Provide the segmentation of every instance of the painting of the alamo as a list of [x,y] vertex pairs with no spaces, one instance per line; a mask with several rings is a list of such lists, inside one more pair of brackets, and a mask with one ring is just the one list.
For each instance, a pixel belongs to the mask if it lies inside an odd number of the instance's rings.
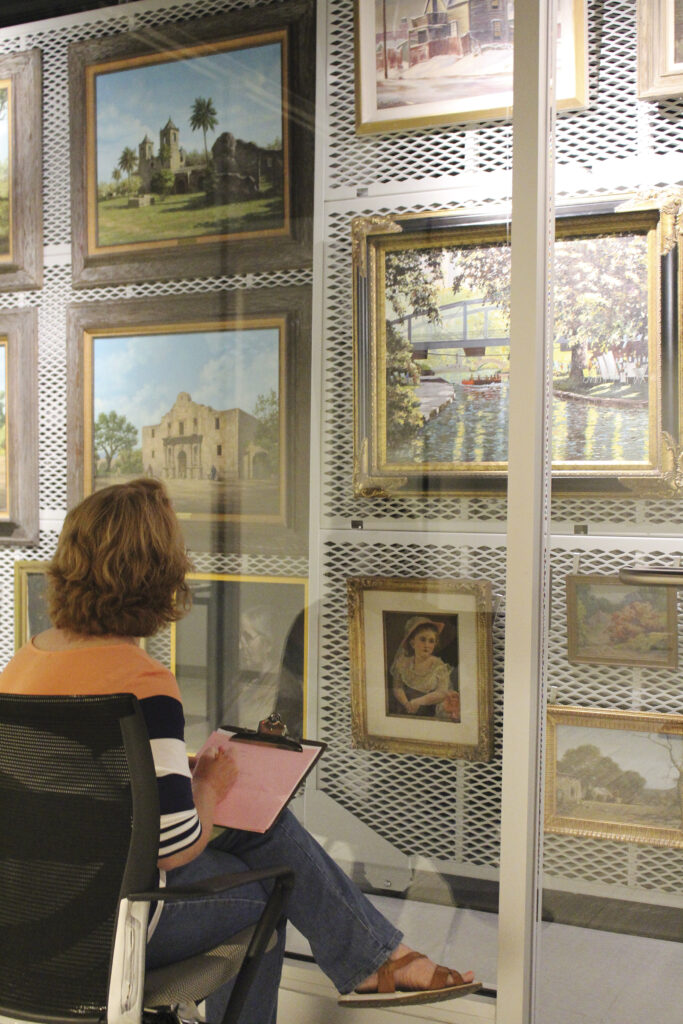
[[[193,497],[202,506],[201,494],[207,485],[217,492],[211,502],[212,513],[260,512],[266,515],[276,515],[279,511],[279,473],[272,474],[267,451],[255,443],[254,438],[260,421],[240,408],[221,410],[193,401],[189,393],[181,392],[171,408],[158,423],[141,427],[143,472],[165,481],[179,511],[195,511]],[[205,481],[205,486],[186,488],[182,482]]]

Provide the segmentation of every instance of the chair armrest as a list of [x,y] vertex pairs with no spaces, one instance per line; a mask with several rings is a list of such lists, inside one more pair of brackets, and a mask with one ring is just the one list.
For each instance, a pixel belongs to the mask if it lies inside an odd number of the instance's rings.
[[271,879],[280,879],[280,884],[283,890],[289,890],[294,885],[294,871],[286,866],[276,866],[272,868],[241,872],[235,872],[212,877],[190,886],[159,888],[128,894],[128,899],[133,902],[162,900],[166,902],[176,902],[195,899],[206,899],[248,883]]

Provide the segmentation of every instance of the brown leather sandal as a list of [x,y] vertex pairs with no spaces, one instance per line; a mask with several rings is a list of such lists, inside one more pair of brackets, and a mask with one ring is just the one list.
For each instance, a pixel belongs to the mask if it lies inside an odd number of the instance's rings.
[[429,985],[426,989],[397,989],[394,975],[396,971],[417,959],[426,958],[424,954],[413,951],[395,960],[387,960],[377,971],[378,983],[376,992],[354,992],[340,997],[337,1004],[358,1007],[377,1007],[393,1005],[430,1003],[459,997],[477,991],[482,987],[480,982],[465,983],[459,972],[440,965],[436,966]]

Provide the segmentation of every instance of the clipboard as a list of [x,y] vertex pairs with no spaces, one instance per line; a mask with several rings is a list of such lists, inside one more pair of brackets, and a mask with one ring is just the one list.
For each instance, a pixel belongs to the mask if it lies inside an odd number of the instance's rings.
[[215,808],[213,824],[263,834],[270,828],[302,782],[313,769],[325,749],[325,743],[305,740],[293,740],[288,737],[269,735],[224,724],[209,736],[197,756],[216,746],[228,751],[236,762],[239,772],[236,780],[226,796]]

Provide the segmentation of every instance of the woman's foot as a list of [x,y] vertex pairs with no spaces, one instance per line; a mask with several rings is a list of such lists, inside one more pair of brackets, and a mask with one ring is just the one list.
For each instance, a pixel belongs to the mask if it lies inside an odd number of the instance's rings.
[[[428,989],[432,981],[437,965],[425,956],[421,955],[399,968],[393,973],[396,989],[421,991]],[[378,981],[378,973],[373,973],[356,988],[357,993],[369,993],[377,991]],[[397,960],[414,951],[406,945],[401,943],[389,956],[389,961]],[[466,984],[473,982],[474,976],[472,971],[462,974],[462,981]],[[459,984],[459,980],[453,976],[448,978],[446,984],[451,985]]]

